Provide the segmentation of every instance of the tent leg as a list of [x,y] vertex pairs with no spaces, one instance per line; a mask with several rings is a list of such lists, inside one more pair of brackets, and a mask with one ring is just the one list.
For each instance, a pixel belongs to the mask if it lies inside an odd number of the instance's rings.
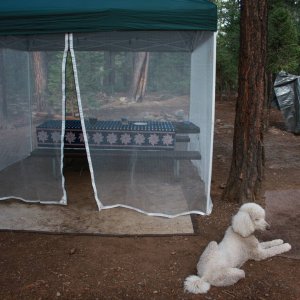
[[180,161],[175,159],[174,162],[174,175],[177,179],[179,177],[180,167]]
[[56,161],[55,157],[52,157],[52,168],[53,176],[56,177]]
[[134,182],[135,169],[137,160],[137,156],[136,151],[132,156],[132,157],[129,163],[130,163],[131,175],[130,173],[131,182],[131,186]]

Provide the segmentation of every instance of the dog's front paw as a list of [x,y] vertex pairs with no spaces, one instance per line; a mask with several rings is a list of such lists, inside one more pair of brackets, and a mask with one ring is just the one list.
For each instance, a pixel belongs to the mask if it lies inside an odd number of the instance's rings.
[[289,243],[285,243],[281,245],[283,252],[289,252],[287,251],[291,250],[292,247],[291,246]]

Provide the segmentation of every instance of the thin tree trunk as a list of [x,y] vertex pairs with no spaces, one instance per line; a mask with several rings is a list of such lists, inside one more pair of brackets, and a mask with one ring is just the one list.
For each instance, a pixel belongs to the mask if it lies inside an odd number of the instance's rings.
[[274,84],[273,75],[270,71],[267,75],[267,93],[266,110],[265,124],[265,128],[267,131],[269,127],[270,111],[271,107],[274,96],[274,90],[273,86]]
[[104,65],[105,75],[103,80],[104,90],[107,95],[112,95],[114,91],[115,77],[114,67],[115,57],[115,53],[111,52],[105,52],[104,55]]
[[148,73],[149,57],[149,53],[147,52],[139,52],[135,54],[134,64],[134,68],[132,82],[130,92],[130,98],[137,102],[142,102],[143,99],[145,94],[147,81]]
[[238,97],[236,107],[236,112],[232,159],[230,173],[223,195],[223,199],[229,201],[241,202],[254,201],[259,198],[263,176],[264,153],[263,142],[263,117],[265,98],[265,78],[267,30],[267,0],[245,0],[241,2],[241,27],[239,67],[239,82]]
[[47,80],[46,63],[44,55],[46,55],[44,53],[40,52],[33,52],[32,56],[33,58],[33,64],[35,79],[35,99],[37,106],[37,110],[40,112],[44,110],[45,110],[45,106],[44,95],[46,90],[47,84]]
[[78,107],[76,91],[75,84],[73,69],[73,67],[71,57],[69,52],[67,56],[66,73],[66,110],[67,114],[72,116],[73,117],[79,116],[78,115]]

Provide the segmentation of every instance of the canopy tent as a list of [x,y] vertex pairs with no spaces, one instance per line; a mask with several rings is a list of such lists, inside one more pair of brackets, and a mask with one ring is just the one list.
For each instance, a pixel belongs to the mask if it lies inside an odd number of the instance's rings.
[[[205,214],[211,212],[210,185],[211,177],[214,112],[215,50],[216,6],[208,1],[198,0],[153,1],[146,3],[139,1],[42,1],[32,0],[23,4],[17,0],[0,4],[0,138],[2,146],[0,152],[0,200],[15,198],[30,202],[67,204],[64,175],[64,155],[77,155],[86,151],[95,198],[100,210],[120,206],[130,208],[151,215],[171,217],[192,213]],[[146,94],[144,100],[132,98],[131,93],[136,76]],[[75,98],[75,88],[77,104],[72,103],[72,118],[66,119],[66,106],[69,114],[68,103]],[[74,105],[79,112],[74,114]],[[69,71],[72,65],[74,75]]]

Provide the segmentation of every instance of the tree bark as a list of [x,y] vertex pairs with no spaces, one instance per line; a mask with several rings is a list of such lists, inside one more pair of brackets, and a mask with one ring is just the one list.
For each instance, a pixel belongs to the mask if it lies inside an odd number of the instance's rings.
[[265,111],[266,109],[265,124],[265,130],[268,130],[269,128],[270,116],[270,112],[272,104],[273,99],[275,95],[274,90],[274,84],[275,76],[273,76],[272,72],[268,72],[266,76],[267,76],[267,81],[266,79],[267,85],[266,89],[267,91],[266,104]]
[[223,195],[224,200],[244,203],[248,201],[255,201],[260,197],[261,185],[263,177],[264,154],[263,141],[263,128],[264,106],[266,93],[265,88],[266,44],[267,46],[267,0],[242,0],[241,4],[240,45],[238,91],[238,97],[236,105],[236,111],[232,159],[230,173]]
[[45,54],[41,52],[33,52],[32,55],[33,60],[33,64],[35,79],[35,99],[37,106],[37,110],[40,112],[44,110],[45,108],[45,104],[44,97],[47,85],[47,71],[46,65]]
[[66,111],[67,115],[72,115],[70,116],[74,117],[78,116],[79,112],[78,111],[78,105],[76,91],[74,76],[72,61],[70,53],[69,52],[67,56],[66,67],[66,85],[65,89],[66,95]]
[[134,68],[132,82],[130,90],[130,98],[137,102],[142,102],[143,98],[145,94],[147,81],[148,73],[149,57],[149,53],[147,52],[139,52],[135,54],[134,64]]
[[112,95],[114,91],[115,79],[114,65],[115,63],[115,53],[114,53],[110,51],[108,52],[104,52],[104,65],[105,75],[103,80],[104,90],[105,94],[110,96]]

